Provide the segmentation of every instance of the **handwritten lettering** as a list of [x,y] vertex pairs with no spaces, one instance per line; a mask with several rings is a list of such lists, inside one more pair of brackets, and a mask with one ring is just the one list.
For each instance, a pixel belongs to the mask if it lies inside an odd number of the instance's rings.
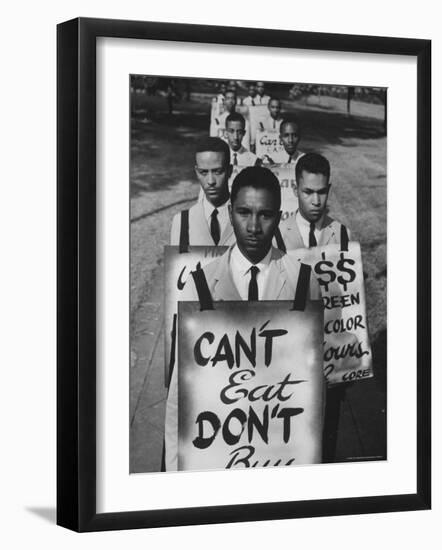
[[255,452],[255,448],[249,445],[245,445],[233,450],[230,454],[231,458],[227,464],[226,469],[241,465],[247,468],[253,467],[257,467],[280,466],[280,465],[287,466],[291,465],[295,462],[295,458],[291,458],[283,464],[281,464],[282,460],[281,459],[273,460],[268,459],[261,462],[257,461],[251,462],[251,458],[253,457]]
[[348,331],[357,330],[358,328],[365,329],[365,327],[362,322],[364,316],[360,315],[356,315],[345,320],[343,319],[339,319],[331,320],[325,323],[324,331],[328,334],[335,333],[339,333]]
[[360,358],[370,353],[366,350],[363,350],[361,341],[356,343],[353,343],[335,347],[329,347],[324,353],[324,361],[328,362],[334,360],[338,360],[343,359],[347,357],[353,357]]
[[[216,346],[214,353],[204,354],[202,348],[203,343],[207,342],[212,345],[215,340],[215,335],[209,331],[203,333],[196,341],[194,347],[194,358],[197,364],[201,366],[205,366],[211,361],[213,368],[217,363],[226,362],[230,370],[235,366],[240,367],[242,357],[245,357],[252,366],[256,367],[257,353],[257,334],[254,327],[250,334],[249,342],[237,331],[234,337],[234,342],[233,347],[227,333],[223,334]],[[258,337],[264,338],[264,362],[265,366],[271,365],[273,346],[273,340],[288,333],[286,329],[265,329],[271,321],[267,321],[258,331]]]
[[360,296],[358,291],[356,294],[343,295],[335,296],[323,296],[322,298],[323,304],[326,309],[343,308],[355,305],[360,303]]
[[291,373],[288,373],[283,380],[274,384],[264,385],[259,385],[251,389],[244,388],[245,383],[257,375],[253,370],[246,369],[237,371],[230,375],[229,380],[229,384],[221,390],[220,397],[221,401],[226,404],[231,404],[246,398],[251,402],[261,400],[268,402],[274,399],[284,402],[288,400],[293,394],[293,392],[289,393],[285,391],[290,385],[296,385],[307,381],[304,380],[290,380]]
[[263,442],[268,444],[269,432],[274,433],[275,428],[269,425],[282,422],[282,437],[284,444],[289,441],[291,434],[291,422],[292,418],[303,413],[304,409],[300,407],[282,407],[278,404],[270,408],[268,404],[263,408],[261,418],[255,410],[250,406],[247,413],[241,408],[235,408],[229,412],[224,420],[220,419],[217,414],[211,411],[203,411],[198,414],[195,422],[198,428],[198,436],[191,441],[195,447],[199,449],[206,449],[214,442],[221,430],[222,438],[226,444],[232,446],[237,444],[240,440],[247,425],[247,441],[252,444],[256,432]]

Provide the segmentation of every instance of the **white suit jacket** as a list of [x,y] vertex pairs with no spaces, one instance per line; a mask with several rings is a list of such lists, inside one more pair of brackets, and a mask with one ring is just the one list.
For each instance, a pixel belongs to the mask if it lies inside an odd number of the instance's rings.
[[[269,267],[270,271],[262,300],[290,300],[294,299],[301,264],[294,261],[278,249],[273,247]],[[230,271],[230,255],[233,247],[230,247],[223,255],[206,265],[203,269],[212,297],[213,301],[232,301],[241,300]],[[165,436],[165,458],[166,470],[170,471],[177,470],[178,446],[178,397],[177,368],[174,368],[170,383],[166,409]],[[311,287],[310,293],[311,299],[318,299],[320,295],[319,287],[315,280],[311,279],[314,283]],[[192,295],[188,293],[187,300],[199,300],[195,287]]]
[[[205,216],[203,202],[198,202],[189,209],[189,246],[214,246],[215,244],[212,238],[209,225]],[[172,223],[170,242],[171,245],[178,245],[180,241],[181,219],[181,212],[174,216]],[[224,229],[220,237],[219,246],[228,246],[236,242],[232,226],[229,221],[227,225]]]
[[[281,234],[287,250],[292,250],[306,247],[300,232],[294,215],[291,221],[286,224],[282,229]],[[330,244],[340,244],[341,232],[341,228],[342,224],[328,216],[326,216],[324,220],[323,227],[318,244],[320,246]],[[351,234],[347,227],[347,233],[350,241],[351,239]]]

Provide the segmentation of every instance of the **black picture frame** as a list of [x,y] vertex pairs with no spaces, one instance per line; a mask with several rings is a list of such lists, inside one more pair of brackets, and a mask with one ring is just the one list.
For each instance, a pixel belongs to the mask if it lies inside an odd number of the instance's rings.
[[[58,258],[57,269],[58,284],[57,299],[58,330],[57,343],[57,524],[79,532],[169,526],[402,511],[430,509],[431,503],[431,275],[431,173],[431,42],[427,40],[240,28],[131,21],[80,18],[58,24],[57,99]],[[414,56],[417,60],[417,223],[417,437],[417,493],[367,497],[234,505],[108,513],[96,513],[96,292],[96,207],[96,41],[97,37],[108,37],[317,50]]]

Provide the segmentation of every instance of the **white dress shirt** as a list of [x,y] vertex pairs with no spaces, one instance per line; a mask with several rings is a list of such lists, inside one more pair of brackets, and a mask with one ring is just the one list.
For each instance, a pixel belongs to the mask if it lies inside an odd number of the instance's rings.
[[254,265],[260,270],[257,275],[258,295],[258,300],[263,296],[268,278],[271,255],[271,247],[265,257],[257,264],[251,263],[242,253],[236,244],[232,250],[230,257],[230,269],[233,280],[234,283],[242,300],[248,300],[248,293],[251,276],[250,268]]
[[242,145],[238,151],[234,151],[230,148],[230,161],[233,166],[235,166],[235,154],[236,156],[237,166],[247,167],[250,166],[254,166],[257,160],[257,156],[251,152]]
[[[309,245],[310,222],[304,218],[298,209],[294,217],[296,222],[303,241],[306,248],[310,247]],[[319,244],[323,229],[322,226],[324,215],[315,224],[315,228],[314,233],[317,244]]]
[[222,206],[216,207],[207,200],[207,199],[203,191],[202,203],[203,205],[204,215],[210,229],[211,223],[212,214],[215,208],[219,211],[217,217],[219,222],[220,228],[220,236],[230,222],[228,210],[229,199]]

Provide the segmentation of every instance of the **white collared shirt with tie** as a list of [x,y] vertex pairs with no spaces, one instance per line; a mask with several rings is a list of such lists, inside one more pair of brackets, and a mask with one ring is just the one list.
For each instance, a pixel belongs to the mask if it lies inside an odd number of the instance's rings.
[[265,131],[279,132],[280,130],[280,126],[283,119],[282,117],[277,120],[270,116],[272,115],[268,115],[260,121],[260,123]]
[[[310,222],[304,218],[297,209],[295,216],[295,220],[305,246],[307,249],[309,246]],[[323,222],[323,217],[315,223],[314,235],[317,243],[319,245],[323,230],[322,224]]]
[[238,151],[234,151],[230,148],[230,155],[231,163],[234,167],[236,165],[246,167],[255,165],[257,160],[257,156],[242,145]]
[[230,222],[229,218],[228,207],[229,201],[218,207],[216,207],[211,203],[207,199],[203,191],[202,203],[204,212],[204,216],[210,229],[211,225],[212,214],[215,208],[219,211],[217,216],[220,227],[220,237],[225,229]]
[[269,270],[271,255],[271,247],[265,257],[257,264],[252,263],[242,254],[237,245],[235,245],[232,250],[230,257],[230,270],[232,277],[234,283],[242,300],[248,300],[249,285],[251,278],[250,268],[254,265],[258,266],[259,271],[256,278],[258,287],[258,299],[262,299],[265,291],[270,269]]

